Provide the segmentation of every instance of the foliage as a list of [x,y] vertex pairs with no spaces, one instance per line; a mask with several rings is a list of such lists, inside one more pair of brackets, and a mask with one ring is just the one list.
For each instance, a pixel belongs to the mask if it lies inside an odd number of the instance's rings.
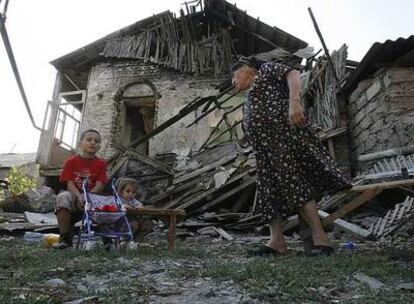
[[37,179],[28,177],[23,171],[23,170],[13,166],[8,174],[6,178],[6,180],[8,184],[8,191],[14,195],[18,195],[30,189],[34,189],[36,186],[36,180]]

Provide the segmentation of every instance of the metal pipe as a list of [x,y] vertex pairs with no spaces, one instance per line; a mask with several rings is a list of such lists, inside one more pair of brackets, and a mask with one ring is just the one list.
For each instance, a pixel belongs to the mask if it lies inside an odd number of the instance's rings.
[[1,34],[10,63],[20,92],[24,103],[32,124],[34,128],[40,131],[44,131],[43,129],[37,126],[33,117],[27,98],[21,79],[17,66],[12,49],[10,43],[6,29],[3,15],[0,12],[0,30]]

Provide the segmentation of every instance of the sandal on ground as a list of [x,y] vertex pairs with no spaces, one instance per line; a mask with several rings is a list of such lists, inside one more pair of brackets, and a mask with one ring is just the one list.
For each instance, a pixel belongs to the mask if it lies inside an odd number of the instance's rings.
[[323,256],[329,256],[335,253],[333,246],[315,245],[310,252],[307,252],[306,255],[310,257]]
[[269,255],[280,256],[284,256],[288,253],[286,252],[282,253],[268,246],[264,245],[262,245],[257,249],[253,250],[249,250],[247,253],[252,256],[264,256]]

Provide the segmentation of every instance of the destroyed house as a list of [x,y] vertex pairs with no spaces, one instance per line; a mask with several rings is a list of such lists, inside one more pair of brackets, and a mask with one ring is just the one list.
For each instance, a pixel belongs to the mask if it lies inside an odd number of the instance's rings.
[[[139,181],[141,193],[139,198],[148,206],[184,210],[190,218],[176,227],[192,229],[219,224],[227,229],[237,230],[256,229],[263,224],[260,214],[251,214],[255,207],[256,162],[251,148],[244,144],[241,126],[244,96],[233,93],[229,81],[230,66],[238,55],[273,58],[280,48],[292,53],[307,46],[305,42],[250,16],[235,6],[221,0],[206,0],[187,3],[177,16],[169,11],[149,17],[51,62],[58,71],[52,100],[49,104],[36,160],[41,166],[41,173],[53,185],[65,159],[76,152],[75,147],[81,130],[95,128],[101,132],[103,140],[100,155],[108,160],[110,177],[133,176]],[[354,178],[352,191],[325,196],[319,204],[324,226],[333,223],[346,231],[364,238],[376,238],[393,233],[414,216],[412,190],[403,187],[413,185],[414,163],[412,143],[413,137],[413,36],[374,45],[360,63],[347,60],[347,45],[329,54],[308,57],[302,75],[302,99],[307,117],[322,128],[318,135],[343,171]],[[345,221],[336,221],[364,204],[372,216],[361,223],[361,227]],[[379,208],[377,195],[404,191]],[[298,217],[289,218],[285,230],[298,226]]]
[[[136,143],[197,99],[218,94],[224,88],[223,83],[227,82],[231,65],[236,55],[249,55],[266,52],[279,48],[293,52],[306,46],[305,42],[277,28],[268,25],[223,0],[206,0],[185,3],[178,16],[167,11],[137,22],[51,62],[57,70],[53,99],[49,101],[42,134],[40,139],[37,157],[43,175],[56,176],[65,159],[75,153],[76,144],[81,131],[91,128],[99,130],[103,139],[100,156],[110,160],[127,147],[131,147],[141,155],[152,157],[157,154],[184,148],[198,149],[208,139],[212,126],[218,122],[215,111],[189,128],[185,128],[199,115],[197,111],[167,128],[160,134],[138,145]],[[234,110],[232,121],[241,120],[241,114]],[[235,95],[233,104],[241,103],[243,99]]]

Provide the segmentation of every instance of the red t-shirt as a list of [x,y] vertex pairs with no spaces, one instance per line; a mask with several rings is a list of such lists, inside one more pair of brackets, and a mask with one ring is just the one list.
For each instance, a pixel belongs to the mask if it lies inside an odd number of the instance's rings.
[[79,154],[66,160],[61,174],[59,178],[60,182],[74,181],[78,189],[82,191],[82,183],[85,178],[88,178],[88,189],[89,191],[93,189],[97,181],[104,183],[108,182],[107,172],[107,164],[105,160],[95,157],[91,159],[87,158],[82,158]]

